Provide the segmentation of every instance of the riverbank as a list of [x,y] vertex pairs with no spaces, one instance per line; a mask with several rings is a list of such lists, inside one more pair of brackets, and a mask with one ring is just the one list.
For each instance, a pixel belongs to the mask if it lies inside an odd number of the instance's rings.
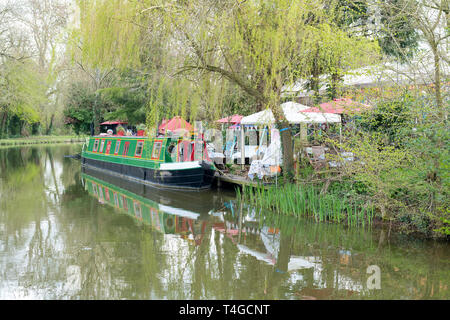
[[32,136],[28,137],[15,138],[5,139],[0,139],[0,146],[19,146],[23,145],[46,144],[69,143],[77,143],[84,142],[87,136]]
[[272,212],[277,216],[290,216],[306,218],[311,218],[317,222],[332,222],[349,226],[375,227],[389,226],[389,230],[398,233],[411,235],[417,238],[441,240],[449,240],[448,220],[436,221],[431,220],[422,228],[418,228],[416,222],[406,219],[402,212],[391,212],[390,217],[383,218],[368,194],[362,198],[354,195],[350,196],[334,193],[321,193],[320,188],[311,185],[291,184],[287,183],[277,186],[262,186],[254,187],[244,186],[241,191],[237,189],[237,200],[255,207],[259,211]]

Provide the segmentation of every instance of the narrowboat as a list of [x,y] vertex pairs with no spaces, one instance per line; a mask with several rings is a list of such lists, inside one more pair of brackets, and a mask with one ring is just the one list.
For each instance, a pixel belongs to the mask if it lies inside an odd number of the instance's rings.
[[166,189],[195,190],[207,189],[211,187],[215,171],[215,167],[209,158],[204,141],[172,137],[150,138],[139,136],[123,136],[101,135],[90,137],[88,142],[84,144],[81,154],[82,166],[89,167],[107,173],[117,175],[123,178]]

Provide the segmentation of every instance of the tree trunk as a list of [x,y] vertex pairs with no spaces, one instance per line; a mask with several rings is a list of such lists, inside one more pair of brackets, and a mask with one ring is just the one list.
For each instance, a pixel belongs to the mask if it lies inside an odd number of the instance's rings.
[[98,135],[100,132],[100,126],[97,111],[98,113],[97,101],[98,103],[98,93],[96,93],[96,95],[93,107],[93,121],[94,131],[94,135]]
[[53,125],[54,115],[53,113],[51,116],[49,125],[47,129],[46,130],[46,135],[50,135]]
[[436,101],[441,119],[445,119],[447,115],[445,113],[443,106],[441,91],[441,86],[440,65],[440,59],[439,54],[437,48],[437,44],[433,44],[432,49],[434,57],[434,73],[435,71],[434,80],[436,100]]
[[312,72],[311,85],[311,89],[314,93],[313,95],[313,99],[314,103],[319,103],[321,98],[320,97],[320,79],[319,77],[321,72],[320,67],[318,64],[319,58],[319,49],[317,46],[315,53],[315,58],[313,61]]
[[24,136],[26,135],[25,132],[25,126],[26,122],[22,120],[20,120],[19,123],[19,132],[20,136]]
[[3,138],[4,134],[6,131],[6,126],[7,112],[4,112],[3,114],[2,123],[0,127],[0,138]]
[[281,127],[279,125],[282,150],[283,162],[283,174],[290,180],[294,175],[294,169],[293,150],[293,146],[291,128],[288,122],[281,122]]

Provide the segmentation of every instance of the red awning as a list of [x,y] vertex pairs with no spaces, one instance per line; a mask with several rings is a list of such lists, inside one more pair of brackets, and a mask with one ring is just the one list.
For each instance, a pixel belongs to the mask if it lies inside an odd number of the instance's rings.
[[128,124],[128,122],[120,121],[106,121],[102,123],[99,124],[102,125],[107,125],[122,124]]
[[189,131],[193,131],[193,129],[192,125],[182,118],[178,116],[175,117],[168,121],[165,120],[159,127],[159,131],[163,133],[168,130],[173,131],[177,130],[178,129],[185,129]]
[[235,114],[235,115],[228,117],[223,118],[219,120],[217,120],[217,122],[222,123],[231,123],[238,124],[240,123],[243,116]]
[[352,100],[348,98],[343,98],[339,99],[335,99],[332,101],[320,104],[319,107],[312,107],[301,111],[301,113],[306,112],[333,113],[340,114],[356,112],[360,112],[371,108],[371,106],[358,102]]

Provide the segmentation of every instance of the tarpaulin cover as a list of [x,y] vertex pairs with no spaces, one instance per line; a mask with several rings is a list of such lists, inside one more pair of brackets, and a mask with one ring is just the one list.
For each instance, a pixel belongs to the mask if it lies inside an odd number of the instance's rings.
[[228,117],[227,117],[217,120],[217,122],[222,123],[231,123],[238,124],[242,121],[240,120],[244,117],[241,115],[239,115],[235,114],[235,115]]
[[122,124],[128,124],[128,122],[122,121],[106,121],[102,123],[99,124],[102,125],[107,125]]
[[[341,117],[337,114],[318,112],[313,112],[303,113],[303,111],[311,108],[292,101],[290,102],[286,102],[281,105],[284,115],[289,123],[293,124],[306,123],[338,123],[341,121]],[[241,124],[271,125],[276,121],[271,110],[267,109],[262,111],[248,116],[241,119]]]
[[253,180],[256,174],[260,180],[266,175],[269,176],[277,175],[277,171],[270,170],[272,166],[278,166],[282,164],[281,144],[279,130],[275,129],[272,129],[271,137],[272,136],[271,142],[266,151],[264,155],[262,160],[254,160],[252,161],[248,175],[251,180]]
[[340,114],[356,112],[360,112],[366,110],[370,108],[370,106],[359,102],[354,101],[349,98],[343,98],[339,99],[335,99],[332,101],[320,104],[319,107],[312,107],[302,111],[303,112],[329,113]]

